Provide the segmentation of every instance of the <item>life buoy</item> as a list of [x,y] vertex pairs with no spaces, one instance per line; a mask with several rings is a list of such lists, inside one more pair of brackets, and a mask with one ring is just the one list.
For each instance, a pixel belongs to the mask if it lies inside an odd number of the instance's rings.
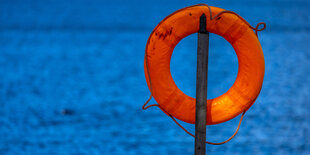
[[191,124],[195,123],[195,108],[196,100],[182,92],[175,83],[171,75],[170,68],[170,61],[173,50],[180,40],[191,34],[198,32],[199,28],[199,17],[204,13],[207,17],[207,31],[221,36],[227,40],[233,47],[237,55],[239,64],[238,73],[236,80],[231,88],[224,94],[216,98],[207,101],[207,125],[222,123],[231,119],[250,108],[258,96],[262,87],[265,67],[263,52],[259,40],[247,22],[242,18],[234,13],[222,13],[226,11],[216,7],[211,7],[203,5],[196,5],[179,10],[171,14],[158,24],[149,37],[146,47],[146,52],[144,62],[144,69],[147,83],[152,95],[159,105],[167,114],[171,115],[180,120]]

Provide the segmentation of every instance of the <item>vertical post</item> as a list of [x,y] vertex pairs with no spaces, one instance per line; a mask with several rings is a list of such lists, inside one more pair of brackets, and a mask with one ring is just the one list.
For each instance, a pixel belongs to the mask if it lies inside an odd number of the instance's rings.
[[206,123],[207,101],[207,85],[208,63],[208,59],[209,37],[209,32],[207,32],[206,27],[206,17],[203,13],[200,17],[200,28],[198,34],[198,40],[197,61],[197,69],[196,90],[196,110],[195,131],[195,155],[205,155],[206,153],[206,143],[205,145],[206,137]]

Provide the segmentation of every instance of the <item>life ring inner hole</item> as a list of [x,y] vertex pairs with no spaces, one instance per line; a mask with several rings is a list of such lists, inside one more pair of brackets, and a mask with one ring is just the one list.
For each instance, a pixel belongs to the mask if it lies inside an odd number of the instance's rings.
[[[230,43],[220,36],[212,33],[210,33],[209,44],[208,74],[208,99],[212,99],[217,97],[227,92],[234,83],[236,79],[238,71],[238,61],[236,53]],[[171,74],[178,88],[182,91],[187,95],[191,97],[196,98],[196,87],[197,53],[197,32],[182,39],[176,46],[174,50],[171,58],[170,67]]]

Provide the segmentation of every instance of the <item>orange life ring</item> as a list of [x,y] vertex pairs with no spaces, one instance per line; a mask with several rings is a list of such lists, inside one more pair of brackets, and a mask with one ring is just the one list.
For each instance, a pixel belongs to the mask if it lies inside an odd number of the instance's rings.
[[216,7],[211,7],[203,5],[196,5],[179,10],[170,15],[158,24],[149,37],[146,47],[146,53],[144,61],[144,69],[147,83],[154,98],[165,112],[185,122],[191,123],[195,123],[195,107],[196,99],[186,95],[177,87],[171,75],[170,68],[170,60],[174,48],[181,39],[191,34],[198,32],[199,28],[199,17],[204,13],[207,17],[207,30],[212,33],[219,35],[226,39],[233,47],[237,55],[239,64],[238,73],[236,80],[232,87],[224,94],[216,98],[207,101],[207,125],[216,124],[230,120],[248,109],[254,103],[260,92],[263,82],[265,66],[263,52],[259,40],[247,22],[242,18],[234,13],[222,13],[226,11]]

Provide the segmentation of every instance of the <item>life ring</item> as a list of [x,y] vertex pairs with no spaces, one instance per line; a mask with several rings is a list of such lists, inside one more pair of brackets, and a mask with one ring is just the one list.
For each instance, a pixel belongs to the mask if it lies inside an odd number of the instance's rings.
[[[221,123],[231,119],[250,108],[258,96],[262,87],[265,67],[263,52],[259,40],[249,25],[244,19],[232,12],[230,13],[220,8],[203,5],[196,5],[179,10],[171,14],[158,24],[149,37],[146,47],[146,52],[144,62],[144,69],[147,83],[152,95],[162,109],[168,114],[182,121],[193,124],[195,123],[195,108],[196,100],[182,92],[175,83],[171,75],[170,68],[170,62],[173,50],[180,40],[191,34],[198,32],[199,28],[199,17],[204,13],[207,18],[207,31],[221,36],[227,40],[233,47],[237,55],[239,64],[237,77],[232,87],[225,93],[219,97],[207,100],[207,125],[211,125]],[[256,32],[259,30],[257,25]]]

